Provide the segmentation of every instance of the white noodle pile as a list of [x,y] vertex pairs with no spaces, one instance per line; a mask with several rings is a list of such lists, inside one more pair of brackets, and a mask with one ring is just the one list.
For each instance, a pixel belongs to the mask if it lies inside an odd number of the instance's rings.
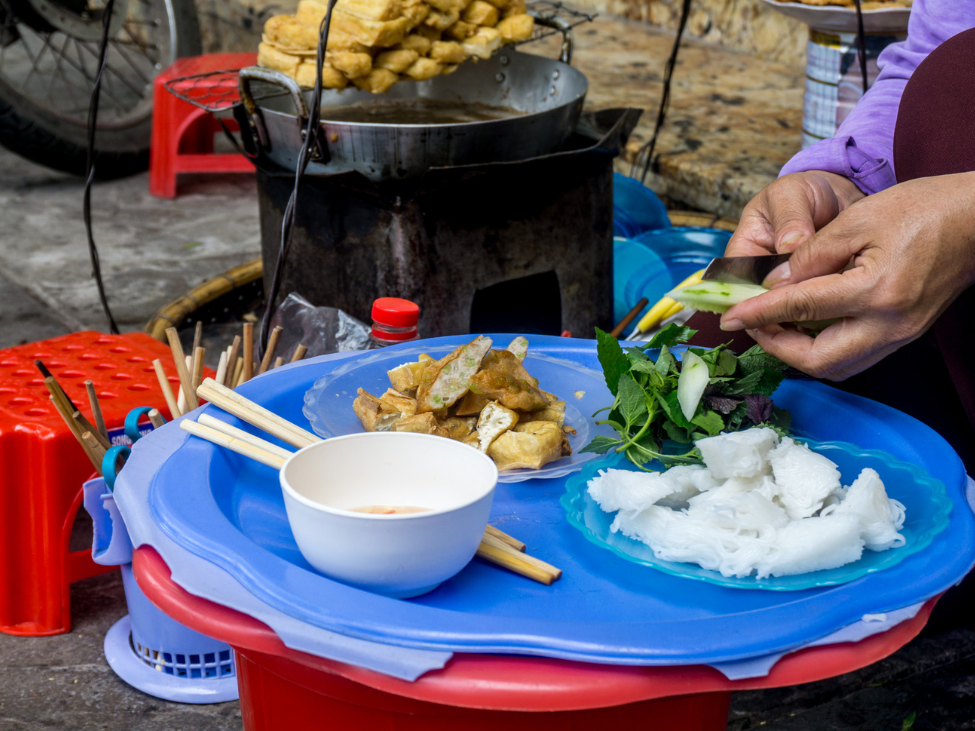
[[658,559],[694,563],[728,577],[782,576],[838,567],[860,559],[864,548],[878,552],[903,545],[904,505],[888,497],[878,473],[866,467],[849,487],[842,487],[836,464],[789,438],[782,439],[770,428],[756,428],[697,441],[706,466],[678,466],[659,474],[604,469],[588,483],[589,494],[605,512],[617,512],[610,530],[650,545]]

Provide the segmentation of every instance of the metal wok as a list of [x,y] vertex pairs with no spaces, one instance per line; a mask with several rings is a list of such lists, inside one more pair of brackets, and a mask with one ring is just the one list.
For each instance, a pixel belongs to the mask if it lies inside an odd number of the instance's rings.
[[[567,63],[503,48],[489,60],[463,63],[453,74],[419,82],[400,82],[381,96],[353,89],[323,90],[320,132],[306,175],[327,175],[356,171],[373,181],[413,178],[434,167],[523,160],[557,151],[576,127],[588,87],[587,77]],[[240,94],[255,131],[256,143],[271,161],[288,170],[295,170],[312,91],[299,89],[295,81],[281,74],[252,66],[240,72]],[[384,100],[424,99],[478,106],[510,108],[514,115],[485,121],[409,124],[328,121],[329,108],[376,101],[380,97]],[[256,81],[282,86],[289,92],[255,100],[250,87]],[[569,58],[568,48],[563,48],[563,58]]]

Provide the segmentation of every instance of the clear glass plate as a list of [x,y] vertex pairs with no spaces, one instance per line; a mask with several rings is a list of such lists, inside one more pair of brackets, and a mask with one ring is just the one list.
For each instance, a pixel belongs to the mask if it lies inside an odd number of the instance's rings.
[[[598,426],[590,415],[613,401],[602,374],[571,361],[529,350],[524,364],[529,373],[539,381],[540,387],[566,402],[565,424],[576,430],[576,434],[568,436],[573,454],[550,463],[537,470],[515,470],[500,472],[499,482],[511,483],[537,478],[551,479],[568,475],[600,456],[593,453],[579,454],[579,450],[598,434],[611,436],[615,433],[607,426]],[[352,404],[360,387],[377,396],[391,386],[386,372],[403,363],[417,360],[421,352],[437,358],[452,352],[454,345],[444,345],[382,350],[367,356],[343,361],[333,370],[318,379],[305,394],[303,412],[315,433],[324,438],[362,432],[363,428],[353,411]],[[507,347],[506,343],[496,343],[496,347]]]
[[[794,591],[846,583],[892,566],[928,546],[936,535],[947,527],[952,506],[943,483],[931,477],[917,465],[902,461],[883,451],[862,449],[845,442],[823,442],[802,438],[812,449],[826,456],[838,465],[844,486],[852,483],[862,469],[868,467],[877,471],[883,481],[889,497],[899,500],[906,508],[905,523],[902,532],[907,542],[904,546],[880,552],[865,550],[860,560],[837,568],[781,577],[768,577],[763,579],[728,577],[693,564],[659,560],[648,545],[609,530],[616,513],[603,512],[587,492],[587,483],[601,470],[611,468],[637,470],[623,455],[614,455],[586,465],[583,470],[566,481],[566,491],[560,500],[570,523],[595,544],[611,551],[621,558],[670,574],[732,588]],[[661,467],[658,462],[650,466]]]

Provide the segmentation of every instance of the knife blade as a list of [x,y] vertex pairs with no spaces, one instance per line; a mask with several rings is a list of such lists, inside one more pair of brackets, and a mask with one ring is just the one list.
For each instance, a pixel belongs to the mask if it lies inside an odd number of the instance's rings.
[[703,281],[714,281],[730,283],[753,284],[761,285],[770,272],[791,257],[791,253],[784,254],[741,257],[722,257],[712,259],[702,276]]

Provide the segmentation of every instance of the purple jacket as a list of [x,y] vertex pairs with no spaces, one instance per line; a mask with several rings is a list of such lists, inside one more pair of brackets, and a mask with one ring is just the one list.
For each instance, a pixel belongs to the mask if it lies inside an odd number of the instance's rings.
[[781,170],[780,175],[809,170],[822,170],[849,177],[865,194],[873,194],[896,184],[893,166],[893,136],[900,99],[907,82],[914,70],[933,49],[952,36],[975,26],[975,0],[914,0],[910,20],[907,40],[890,46],[883,51],[878,60],[880,73],[873,85],[841,125],[833,138],[820,141],[795,155]]

